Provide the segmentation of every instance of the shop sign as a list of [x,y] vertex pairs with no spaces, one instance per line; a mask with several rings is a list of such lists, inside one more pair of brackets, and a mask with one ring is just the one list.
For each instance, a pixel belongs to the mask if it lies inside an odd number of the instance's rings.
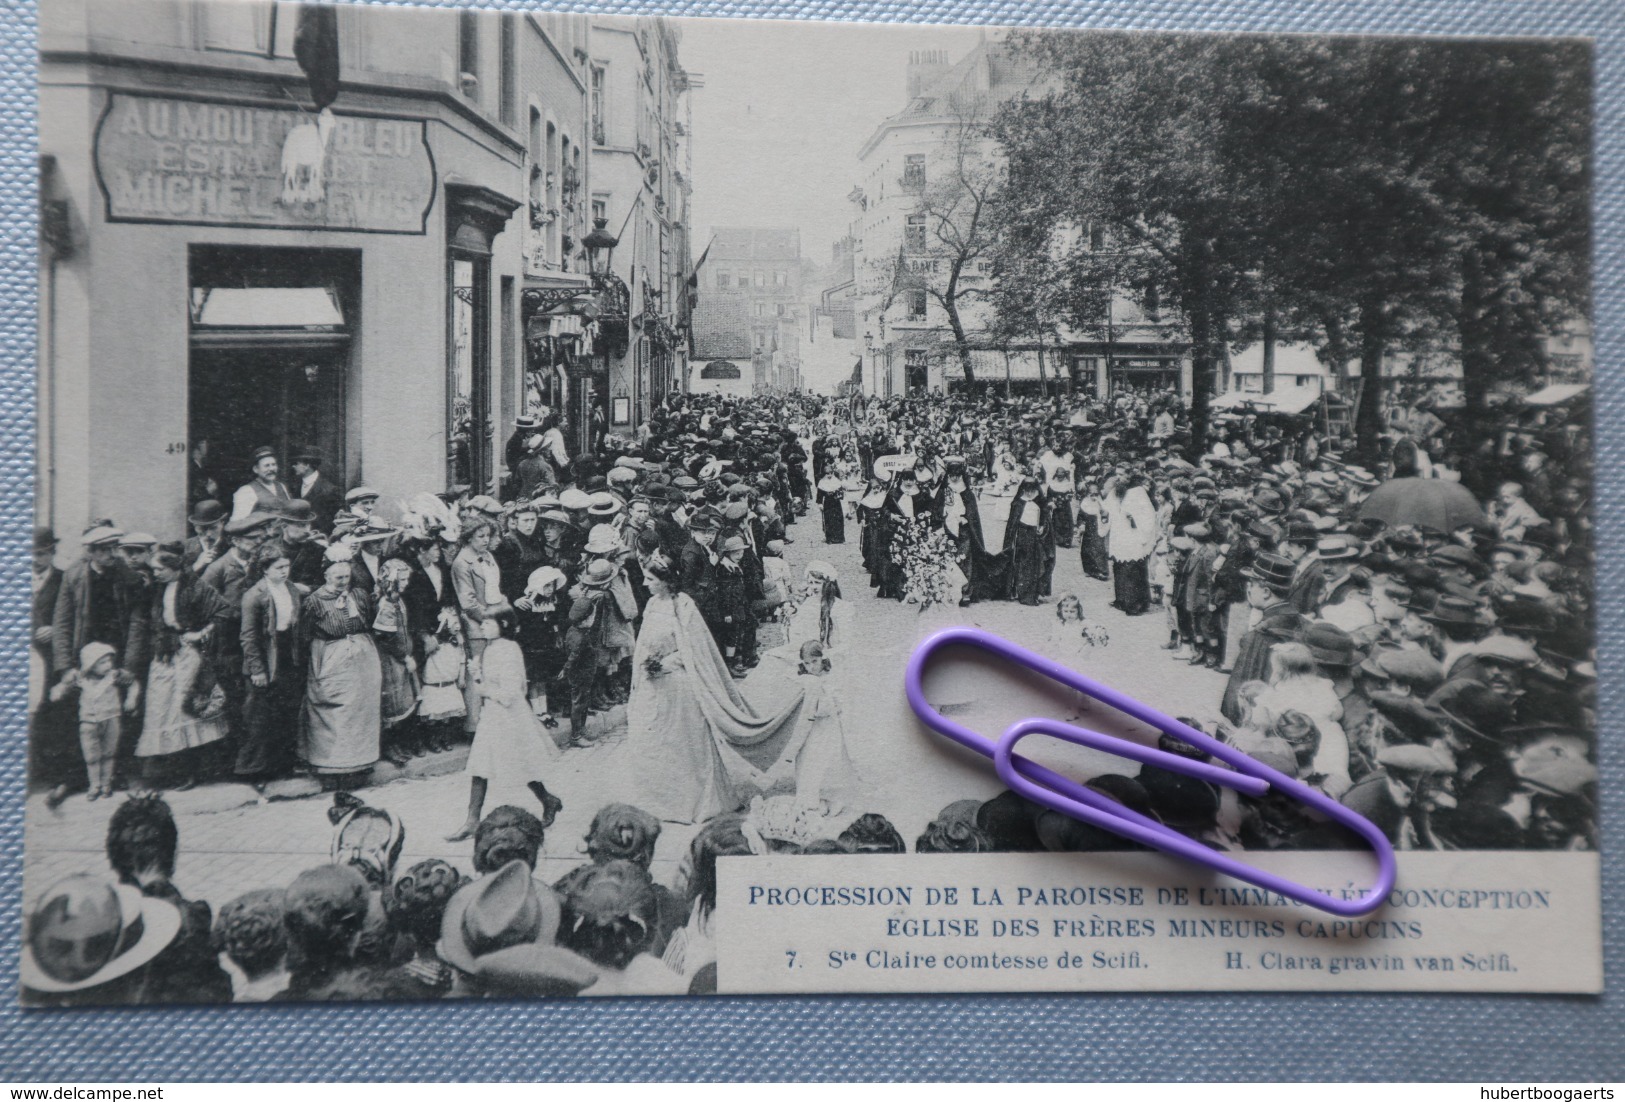
[[437,184],[424,120],[309,112],[302,110],[112,92],[95,137],[95,169],[110,221],[171,223],[424,234]]

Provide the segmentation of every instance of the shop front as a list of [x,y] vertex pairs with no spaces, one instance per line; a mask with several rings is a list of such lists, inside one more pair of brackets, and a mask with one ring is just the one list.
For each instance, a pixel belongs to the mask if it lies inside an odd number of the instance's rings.
[[254,450],[272,447],[287,479],[295,453],[315,453],[327,478],[345,487],[364,480],[392,500],[454,484],[495,485],[493,403],[504,383],[505,324],[515,325],[517,250],[506,231],[522,155],[471,119],[430,98],[350,95],[321,117],[259,87],[200,80],[185,94],[145,87],[128,70],[90,67],[88,82],[42,87],[43,149],[52,159],[51,196],[72,231],[49,254],[50,341],[41,356],[41,432],[54,459],[40,486],[40,520],[71,530],[93,516],[111,516],[122,526],[178,536],[193,502],[211,493],[224,498],[245,481]]
[[628,350],[627,288],[611,273],[593,277],[591,284],[529,286],[524,292],[522,310],[525,338],[526,376],[524,412],[532,416],[557,411],[565,423],[565,437],[573,454],[589,448],[594,427],[594,410],[609,410],[610,358],[625,356]]

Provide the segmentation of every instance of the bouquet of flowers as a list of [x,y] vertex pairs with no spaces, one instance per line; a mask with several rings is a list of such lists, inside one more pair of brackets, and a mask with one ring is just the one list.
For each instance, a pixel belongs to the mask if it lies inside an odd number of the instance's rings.
[[890,550],[895,562],[901,566],[904,576],[904,600],[925,609],[937,604],[956,604],[960,598],[966,579],[957,564],[957,550],[953,540],[941,529],[933,528],[928,519],[920,518],[900,526],[893,535]]
[[1104,626],[1094,621],[1085,620],[1080,623],[1080,635],[1084,644],[1093,647],[1106,646],[1109,642],[1109,634]]

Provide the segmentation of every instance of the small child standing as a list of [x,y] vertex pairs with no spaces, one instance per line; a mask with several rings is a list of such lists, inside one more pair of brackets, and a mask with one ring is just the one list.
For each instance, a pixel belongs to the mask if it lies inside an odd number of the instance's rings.
[[[88,800],[112,796],[117,750],[121,735],[121,713],[138,707],[139,685],[130,685],[128,702],[123,699],[114,664],[116,652],[111,645],[93,641],[82,648],[80,669],[75,683],[80,694],[78,711],[80,743],[87,774]],[[64,684],[58,688],[66,691],[72,684]]]
[[459,618],[454,608],[442,609],[435,638],[436,648],[425,656],[417,720],[423,730],[423,751],[438,752],[449,748],[454,739],[454,727],[467,713],[462,689],[465,676],[465,656]]
[[761,562],[763,570],[762,597],[755,603],[758,615],[757,644],[759,650],[770,650],[788,643],[788,617],[793,608],[791,601],[792,580],[789,566],[784,557],[785,546],[783,540],[770,540],[766,544]]

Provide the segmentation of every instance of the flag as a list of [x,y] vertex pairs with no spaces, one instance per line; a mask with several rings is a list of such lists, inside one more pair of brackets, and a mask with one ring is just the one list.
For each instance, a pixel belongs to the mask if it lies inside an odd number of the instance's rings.
[[302,4],[299,9],[293,47],[296,60],[308,79],[315,108],[319,111],[329,107],[336,99],[339,89],[339,55],[337,9],[327,5]]
[[714,235],[707,245],[700,258],[695,264],[687,281],[689,287],[698,289],[698,274],[700,269],[706,261],[710,249],[714,243]]

